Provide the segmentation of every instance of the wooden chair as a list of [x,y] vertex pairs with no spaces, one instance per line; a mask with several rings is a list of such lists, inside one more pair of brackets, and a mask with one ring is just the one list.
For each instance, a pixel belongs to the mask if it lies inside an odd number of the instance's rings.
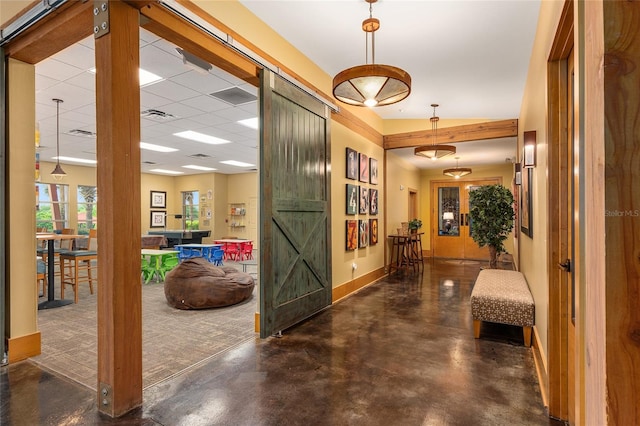
[[[93,279],[97,280],[97,275],[94,279],[92,272],[97,270],[97,230],[93,229],[89,231],[88,244],[88,250],[73,250],[60,253],[60,264],[62,273],[61,280],[61,298],[64,299],[65,285],[71,285],[74,289],[74,301],[78,304],[78,297],[79,283],[88,281],[91,294],[93,294]],[[82,276],[80,272],[86,272]]]
[[45,262],[41,259],[37,259],[37,265],[36,286],[39,292],[40,282],[42,283],[42,295],[47,295],[47,287],[46,272],[47,266]]

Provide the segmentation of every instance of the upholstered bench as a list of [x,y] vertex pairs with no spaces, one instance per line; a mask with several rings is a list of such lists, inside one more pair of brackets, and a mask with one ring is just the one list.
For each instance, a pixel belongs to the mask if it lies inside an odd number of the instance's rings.
[[471,294],[471,307],[474,324],[474,337],[479,338],[481,321],[505,324],[523,327],[524,343],[528,348],[531,344],[531,333],[534,322],[534,301],[523,274],[516,271],[493,269],[484,269],[479,273]]

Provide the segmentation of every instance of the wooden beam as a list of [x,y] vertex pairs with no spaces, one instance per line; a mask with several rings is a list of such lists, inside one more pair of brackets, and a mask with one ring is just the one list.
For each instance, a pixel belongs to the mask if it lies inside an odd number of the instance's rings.
[[[436,144],[441,144],[465,142],[480,140],[501,138],[518,136],[518,119],[510,119],[508,120],[493,121],[438,129]],[[384,150],[391,149],[413,147],[434,143],[432,140],[432,129],[388,135],[384,136]]]
[[95,40],[96,70],[97,166],[97,181],[99,194],[98,215],[100,222],[98,229],[99,248],[98,253],[98,406],[100,411],[112,417],[117,417],[142,404],[142,340],[140,254],[141,244],[140,179],[140,95],[138,71],[139,67],[139,12],[122,1],[109,1],[110,32]]
[[157,4],[151,4],[141,10],[141,14],[146,17],[141,24],[142,27],[167,40],[181,47],[187,51],[239,78],[257,87],[259,86],[258,72],[259,68],[255,63],[231,49],[230,47],[188,23]]
[[365,122],[343,107],[339,112],[332,111],[332,120],[343,125],[352,131],[364,137],[373,143],[379,146],[383,146],[383,136]]
[[35,25],[28,29],[15,40],[9,43],[5,49],[5,54],[29,64],[35,64],[47,58],[69,46],[93,34],[93,1],[82,2],[72,1],[64,4]]

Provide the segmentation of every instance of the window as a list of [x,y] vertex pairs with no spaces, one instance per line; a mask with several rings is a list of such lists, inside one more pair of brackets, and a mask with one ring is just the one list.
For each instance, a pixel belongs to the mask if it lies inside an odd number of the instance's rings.
[[97,186],[91,186],[79,185],[77,195],[77,216],[78,234],[88,234],[90,229],[96,228],[97,216]]
[[68,185],[54,184],[36,183],[36,190],[37,209],[36,214],[36,225],[37,229],[49,231],[61,231],[69,225],[68,221],[69,199],[69,189]]
[[188,230],[195,230],[199,229],[199,191],[187,191],[182,193],[182,205],[183,225],[183,229]]

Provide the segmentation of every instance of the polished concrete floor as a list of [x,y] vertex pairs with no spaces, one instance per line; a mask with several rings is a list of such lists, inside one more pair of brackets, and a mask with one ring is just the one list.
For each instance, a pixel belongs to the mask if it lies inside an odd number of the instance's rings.
[[145,389],[142,407],[118,419],[112,419],[97,413],[95,393],[67,379],[50,374],[29,361],[3,367],[0,376],[0,425],[87,425],[110,424],[141,425],[507,425],[563,425],[546,415],[537,383],[531,350],[523,347],[520,328],[484,325],[479,340],[473,338],[469,299],[473,282],[480,269],[481,263],[450,260],[427,261],[421,273],[397,273],[356,293],[290,330],[286,330],[281,338],[257,339],[243,343],[179,375]]

